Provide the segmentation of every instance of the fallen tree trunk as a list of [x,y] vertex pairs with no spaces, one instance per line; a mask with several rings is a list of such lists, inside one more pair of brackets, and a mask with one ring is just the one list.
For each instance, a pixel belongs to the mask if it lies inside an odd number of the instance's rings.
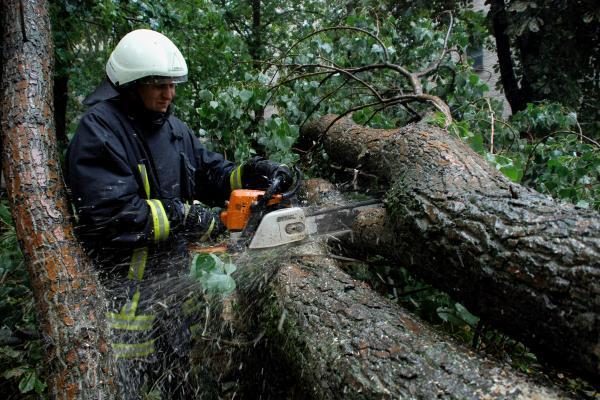
[[554,201],[548,197],[509,181],[463,143],[439,128],[426,125],[411,125],[400,129],[376,130],[355,125],[347,119],[339,121],[327,129],[336,116],[327,116],[303,128],[302,137],[311,141],[320,140],[333,161],[375,175],[390,188],[387,197],[386,215],[379,215],[379,225],[368,217],[359,225],[354,246],[391,257],[439,288],[448,292],[483,319],[528,345],[540,358],[595,379],[599,376],[600,254],[600,219],[597,213]]
[[[455,344],[375,292],[363,282],[355,281],[337,267],[335,261],[325,254],[322,244],[312,243],[268,261],[253,256],[250,262],[243,267],[245,276],[253,276],[254,285],[244,285],[245,291],[242,298],[251,305],[247,310],[256,315],[259,327],[265,334],[261,342],[269,344],[268,349],[275,352],[274,359],[285,360],[285,371],[278,365],[278,372],[292,377],[299,387],[292,389],[300,398],[331,399],[379,399],[394,398],[429,399],[433,398],[488,399],[500,399],[563,398],[564,394],[553,388],[534,383],[524,376]],[[265,379],[271,383],[277,378],[270,376]],[[268,358],[262,352],[261,359]]]
[[70,220],[66,193],[61,174],[52,118],[52,70],[53,48],[50,36],[48,5],[46,1],[27,1],[5,0],[0,6],[2,26],[2,87],[0,98],[3,170],[15,228],[27,266],[40,324],[46,347],[46,359],[49,367],[48,388],[50,397],[57,399],[114,399],[114,391],[104,319],[102,313],[104,305],[103,293],[89,261],[73,236]]

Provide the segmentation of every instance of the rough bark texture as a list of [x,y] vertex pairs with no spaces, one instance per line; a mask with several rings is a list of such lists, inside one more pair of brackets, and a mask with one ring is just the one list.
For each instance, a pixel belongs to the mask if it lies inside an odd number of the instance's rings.
[[51,41],[47,1],[41,0],[5,0],[0,7],[2,18],[2,74],[3,78],[0,104],[3,147],[3,169],[16,230],[27,265],[43,334],[47,344],[48,380],[49,393],[53,398],[74,399],[112,399],[113,387],[109,364],[109,355],[101,311],[103,303],[102,293],[89,262],[73,237],[65,191],[59,166],[53,122],[52,97],[52,67],[53,49]]
[[[374,292],[363,282],[355,281],[337,267],[334,261],[325,254],[321,244],[313,243],[297,249],[291,258],[276,263],[275,274],[263,285],[260,302],[254,301],[252,310],[259,313],[258,320],[265,335],[263,340],[276,349],[276,358],[286,360],[288,369],[284,372],[300,382],[293,398],[330,399],[426,399],[441,398],[464,399],[542,399],[562,398],[562,394],[554,389],[527,381],[525,377],[453,343],[413,317],[398,306]],[[269,262],[260,262],[255,268],[265,271],[269,269]],[[255,300],[259,290],[255,284],[249,292]]]
[[390,256],[438,287],[452,294],[474,313],[528,345],[541,358],[553,362],[559,367],[572,369],[594,380],[599,376],[600,254],[600,219],[597,213],[558,202],[509,181],[460,141],[443,130],[428,125],[413,125],[393,130],[374,130],[354,125],[349,119],[338,122],[325,133],[334,116],[327,116],[304,128],[303,135],[309,139],[320,139],[333,161],[377,175],[391,186],[387,198],[387,215],[379,218],[387,225],[377,234],[371,229],[359,229],[355,245]]

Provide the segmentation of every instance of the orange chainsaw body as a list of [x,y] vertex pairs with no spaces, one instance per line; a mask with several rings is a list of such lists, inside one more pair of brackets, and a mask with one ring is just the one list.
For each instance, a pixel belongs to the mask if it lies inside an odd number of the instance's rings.
[[[220,217],[221,220],[228,230],[232,232],[242,231],[246,226],[251,215],[252,207],[258,200],[264,196],[265,192],[261,190],[241,189],[237,189],[231,192],[229,202],[228,200],[226,210],[221,212]],[[282,196],[278,194],[272,197],[267,203],[268,206],[279,204],[282,200]]]

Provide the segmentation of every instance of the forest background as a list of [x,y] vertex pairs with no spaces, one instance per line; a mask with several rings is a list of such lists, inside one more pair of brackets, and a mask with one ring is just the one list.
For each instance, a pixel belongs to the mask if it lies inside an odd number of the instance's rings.
[[[163,32],[177,44],[188,62],[189,82],[178,87],[175,113],[195,131],[207,146],[238,162],[257,154],[301,167],[309,175],[328,176],[337,172],[328,166],[310,164],[310,155],[293,151],[300,127],[310,119],[330,113],[343,114],[352,111],[354,122],[378,128],[398,127],[421,118],[443,125],[445,116],[427,104],[382,106],[373,102],[372,88],[391,93],[407,93],[413,89],[389,71],[364,69],[358,82],[347,77],[342,70],[389,62],[413,71],[432,70],[420,80],[425,92],[439,96],[449,105],[453,120],[447,131],[460,137],[510,179],[578,206],[600,210],[600,60],[600,9],[594,0],[488,1],[489,13],[475,12],[468,1],[433,1],[311,0],[300,2],[265,0],[173,0],[166,2],[104,0],[98,1],[64,0],[51,2],[55,59],[55,115],[58,141],[64,150],[84,109],[82,101],[103,78],[105,60],[120,38],[132,29],[147,28]],[[42,339],[38,335],[34,305],[4,192],[0,204],[0,317],[0,391],[10,398],[45,395]],[[353,272],[394,297],[397,292],[414,294],[396,299],[425,318],[465,340],[472,340],[479,320],[461,306],[408,275],[390,277],[385,263],[368,271],[358,267]],[[523,371],[537,368],[534,356],[521,346],[492,331],[487,337],[486,349],[506,358]],[[483,47],[497,53],[500,61],[493,71],[501,75],[499,90],[504,91],[512,112],[506,112],[503,101],[489,96],[488,79],[492,71],[481,71],[476,59]],[[341,71],[326,79],[317,71],[324,65]],[[590,391],[585,383],[571,381],[576,390]]]

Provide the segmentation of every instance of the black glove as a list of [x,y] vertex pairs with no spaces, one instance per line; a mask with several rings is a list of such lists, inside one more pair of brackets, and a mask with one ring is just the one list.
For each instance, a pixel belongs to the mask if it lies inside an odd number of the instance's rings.
[[259,157],[254,157],[242,166],[242,180],[245,188],[256,189],[266,189],[276,177],[281,177],[281,182],[278,188],[280,192],[284,192],[293,184],[293,178],[291,170],[286,165],[275,162]]
[[218,210],[213,211],[212,209],[206,208],[198,204],[188,205],[183,203],[177,199],[161,200],[171,224],[171,229],[175,232],[181,233],[194,239],[207,240],[212,240],[218,237],[222,233],[226,231],[226,227],[222,223],[220,219]]
[[184,216],[182,230],[184,233],[189,234],[195,237],[199,237],[201,241],[213,240],[227,230],[220,220],[219,212],[196,204],[189,206],[185,205],[187,213]]

